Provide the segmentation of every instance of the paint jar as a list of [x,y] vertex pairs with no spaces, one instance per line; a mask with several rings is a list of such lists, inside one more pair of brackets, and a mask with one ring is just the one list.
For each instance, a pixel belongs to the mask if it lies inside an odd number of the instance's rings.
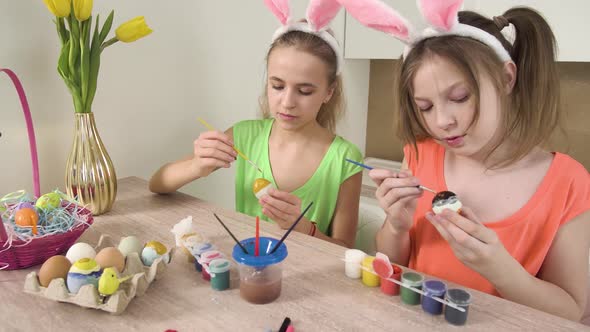
[[217,258],[219,259],[214,259],[210,262],[208,267],[211,278],[211,287],[215,290],[222,291],[229,288],[230,284],[230,261],[224,258]]
[[[401,277],[401,282],[405,285],[421,290],[423,281],[423,276],[417,273],[413,272],[404,272]],[[420,294],[406,287],[401,287],[400,292],[402,302],[409,305],[415,305],[420,304]]]
[[374,256],[366,256],[362,261],[362,280],[363,284],[369,287],[378,287],[380,284],[380,277],[375,273],[372,265],[375,258]]
[[189,248],[189,249],[191,253],[195,258],[195,269],[199,272],[203,271],[202,270],[202,266],[200,262],[201,256],[203,253],[212,250],[216,250],[215,246],[209,243],[199,243],[201,244],[196,244],[190,247]]
[[[400,286],[397,284],[384,278],[380,278],[380,286],[381,290],[384,294],[391,295],[399,295],[400,291]],[[391,264],[392,268],[393,268],[393,272],[389,279],[392,279],[400,281],[401,279],[402,271],[401,267],[397,266],[398,265]]]
[[456,325],[464,325],[467,319],[469,306],[471,302],[471,294],[465,290],[456,288],[457,289],[450,289],[446,292],[445,299],[450,302],[461,308],[465,309],[465,313],[446,305],[444,309],[444,314],[445,320],[451,324]]
[[277,299],[281,294],[282,282],[282,262],[288,255],[286,244],[282,243],[275,252],[270,253],[278,242],[277,239],[266,237],[259,237],[259,256],[253,255],[255,246],[255,238],[251,238],[240,241],[248,253],[245,253],[239,245],[235,244],[232,255],[237,263],[240,277],[240,294],[243,299],[250,303],[257,304],[265,304],[270,303]]
[[441,281],[435,280],[428,280],[423,283],[422,289],[427,296],[423,295],[421,304],[424,311],[428,313],[433,315],[437,315],[442,314],[443,307],[442,303],[435,300],[430,297],[435,297],[440,299],[444,299],[447,287],[445,283]]
[[208,267],[211,261],[215,259],[224,258],[224,254],[216,250],[210,250],[203,253],[200,258],[200,263],[202,266],[202,278],[207,281],[210,281],[211,277],[209,271],[208,272]]
[[361,263],[363,259],[367,256],[363,251],[356,249],[348,249],[345,253],[345,275],[350,278],[355,279],[361,278]]

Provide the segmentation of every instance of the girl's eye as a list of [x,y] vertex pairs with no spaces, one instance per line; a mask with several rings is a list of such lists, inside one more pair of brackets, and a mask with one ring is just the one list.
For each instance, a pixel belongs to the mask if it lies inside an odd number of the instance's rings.
[[419,110],[422,112],[426,112],[431,110],[432,109],[432,105],[428,105],[427,107],[420,107],[419,105]]
[[452,98],[452,101],[459,103],[461,103],[465,102],[469,100],[470,96],[471,95],[467,94],[465,96],[457,98]]
[[314,92],[312,91],[299,90],[299,92],[301,95],[308,96],[312,94]]
[[281,86],[272,85],[272,88],[276,90],[281,90],[285,87]]

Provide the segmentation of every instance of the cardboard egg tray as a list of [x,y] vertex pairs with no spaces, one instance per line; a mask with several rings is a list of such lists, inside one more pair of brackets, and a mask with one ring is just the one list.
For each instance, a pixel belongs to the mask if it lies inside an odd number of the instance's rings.
[[[93,285],[88,285],[82,286],[77,294],[69,293],[64,279],[60,278],[52,280],[47,288],[41,286],[38,279],[37,272],[31,272],[26,277],[24,287],[25,292],[55,301],[62,302],[72,303],[82,307],[102,310],[115,314],[121,314],[135,296],[140,296],[144,294],[151,283],[161,277],[165,271],[168,263],[161,258],[156,259],[151,266],[144,266],[141,259],[137,253],[132,253],[127,256],[124,270],[119,277],[122,278],[133,274],[132,278],[120,284],[119,288],[116,293],[105,298],[101,296]],[[117,247],[109,235],[102,235],[96,247],[95,248],[97,252],[106,247]],[[170,260],[172,258],[174,249],[171,249],[169,253]]]

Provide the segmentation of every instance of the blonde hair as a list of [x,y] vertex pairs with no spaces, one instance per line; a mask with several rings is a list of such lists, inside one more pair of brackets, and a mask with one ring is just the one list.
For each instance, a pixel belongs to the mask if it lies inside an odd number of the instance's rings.
[[[343,115],[345,106],[341,75],[337,75],[337,56],[333,49],[321,38],[312,34],[294,30],[286,33],[274,41],[269,50],[266,57],[267,64],[270,55],[274,49],[284,47],[292,47],[315,56],[322,60],[327,65],[328,79],[328,83],[334,90],[332,96],[328,102],[321,105],[316,121],[323,127],[334,133],[338,119]],[[271,114],[269,109],[267,89],[265,88],[259,100],[261,110],[264,118],[269,118]]]
[[[459,22],[477,27],[495,36],[509,53],[517,68],[516,82],[510,95],[501,93],[501,122],[495,135],[496,140],[491,140],[488,158],[502,143],[501,138],[511,138],[514,142],[507,157],[495,163],[493,167],[507,166],[521,159],[536,147],[546,142],[559,123],[559,114],[560,94],[558,73],[555,61],[556,46],[553,32],[543,17],[537,12],[529,8],[520,7],[510,9],[499,18],[491,20],[473,12],[465,11],[459,13]],[[466,79],[477,105],[474,124],[479,116],[479,97],[480,89],[479,74],[486,74],[491,80],[496,91],[500,92],[505,89],[504,64],[487,45],[470,38],[450,35],[426,39],[417,44],[408,55],[399,69],[399,78],[397,87],[399,112],[398,134],[405,143],[413,145],[417,156],[417,142],[430,136],[424,122],[422,114],[413,99],[413,78],[423,62],[435,56],[441,57],[458,67]],[[516,40],[512,46],[502,35],[500,31],[510,22],[516,27]]]

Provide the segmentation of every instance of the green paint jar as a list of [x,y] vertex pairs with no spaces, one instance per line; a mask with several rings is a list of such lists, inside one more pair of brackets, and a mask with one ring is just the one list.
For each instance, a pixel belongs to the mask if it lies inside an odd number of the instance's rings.
[[211,261],[208,267],[211,278],[211,287],[215,290],[222,291],[228,289],[230,285],[230,264],[229,260],[223,258],[219,258]]
[[[417,273],[413,272],[404,272],[401,277],[401,282],[405,285],[421,290],[424,278],[423,276]],[[416,305],[420,304],[420,294],[406,287],[401,287],[400,292],[401,299],[403,303],[410,305]]]

